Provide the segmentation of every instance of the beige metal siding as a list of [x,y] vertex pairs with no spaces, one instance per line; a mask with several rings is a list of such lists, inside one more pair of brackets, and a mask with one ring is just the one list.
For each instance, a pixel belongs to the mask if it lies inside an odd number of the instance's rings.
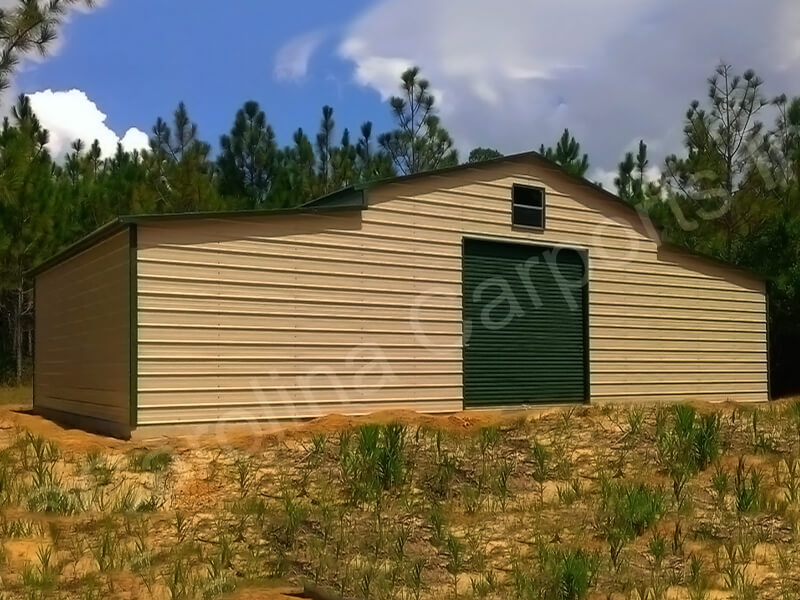
[[[593,399],[618,401],[695,399],[752,401],[767,399],[766,310],[763,282],[690,255],[659,249],[655,235],[628,209],[547,168],[509,162],[383,185],[371,191],[368,211],[249,219],[170,221],[140,225],[138,258],[139,314],[139,421],[140,425],[255,418],[308,417],[333,412],[364,413],[379,409],[410,408],[429,412],[461,409],[461,255],[464,236],[581,248],[589,251],[591,387]],[[547,189],[547,227],[543,233],[510,227],[510,193],[513,182],[540,185]]]
[[34,405],[37,410],[83,426],[97,428],[112,434],[125,435],[129,429],[130,409],[129,402],[130,258],[129,231],[116,234],[38,275],[35,284],[35,336]]

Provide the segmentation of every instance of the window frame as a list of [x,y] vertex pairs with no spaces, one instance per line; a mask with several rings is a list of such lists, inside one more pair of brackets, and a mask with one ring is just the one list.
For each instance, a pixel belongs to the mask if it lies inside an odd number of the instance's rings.
[[[511,209],[511,220],[512,228],[518,228],[540,232],[545,230],[546,224],[546,192],[545,188],[537,186],[514,183],[512,186]],[[541,225],[532,225],[515,222],[514,217],[516,208],[524,210],[541,210]],[[533,190],[541,194],[541,209],[531,206],[516,202],[515,201],[517,190]]]

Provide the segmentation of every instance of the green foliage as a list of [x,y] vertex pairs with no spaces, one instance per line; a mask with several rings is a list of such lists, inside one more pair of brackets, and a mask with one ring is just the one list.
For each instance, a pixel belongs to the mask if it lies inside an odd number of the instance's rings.
[[596,525],[606,538],[609,545],[610,556],[614,566],[618,568],[621,553],[626,543],[641,535],[661,518],[665,511],[665,501],[663,493],[660,489],[653,488],[643,483],[613,482],[603,478],[600,483],[601,495],[595,518]]
[[720,455],[722,446],[721,431],[721,421],[718,415],[713,413],[698,416],[694,408],[688,405],[676,405],[673,410],[671,424],[663,419],[657,424],[656,443],[660,462],[673,480],[673,489],[676,500],[680,501],[683,488],[688,480],[698,472],[704,470]]
[[30,511],[35,512],[48,513],[62,515],[71,515],[81,510],[81,503],[79,498],[72,493],[65,490],[57,483],[52,483],[39,487],[35,487],[30,493],[27,500],[27,506]]
[[475,147],[469,154],[467,162],[470,163],[475,163],[487,161],[503,157],[503,154],[497,150],[493,148]]
[[580,149],[580,145],[574,137],[570,133],[566,128],[554,148],[541,145],[539,152],[547,159],[556,163],[566,170],[569,173],[578,177],[584,177],[589,168],[589,159],[587,154],[581,154]]
[[514,597],[519,600],[581,600],[587,597],[595,583],[600,564],[599,556],[582,550],[566,549],[539,543],[535,565],[527,566],[518,562],[513,565],[511,577]]
[[458,159],[453,140],[442,126],[434,108],[435,99],[430,90],[430,82],[421,77],[419,67],[411,67],[401,75],[401,95],[390,98],[390,106],[398,127],[393,131],[379,136],[378,143],[390,157],[398,172],[402,174],[410,174],[457,165]]
[[665,507],[664,497],[662,491],[643,483],[636,484],[624,482],[614,482],[602,481],[601,501],[599,511],[599,522],[603,523],[605,530],[614,529],[622,532],[629,540],[641,535],[664,515]]
[[221,152],[217,160],[220,194],[237,199],[244,204],[241,208],[256,208],[268,205],[278,163],[278,150],[273,129],[268,123],[265,115],[256,101],[247,101],[237,113],[230,134],[222,136],[220,140]]
[[342,479],[350,490],[351,500],[362,501],[374,500],[384,492],[396,488],[405,482],[407,471],[407,459],[405,450],[407,430],[405,426],[396,423],[385,425],[366,424],[357,430],[354,444],[352,437],[343,437],[341,442],[339,466]]
[[765,493],[762,485],[763,477],[761,473],[752,467],[747,467],[743,458],[740,457],[733,481],[733,490],[735,506],[738,513],[748,513],[760,510],[765,505]]

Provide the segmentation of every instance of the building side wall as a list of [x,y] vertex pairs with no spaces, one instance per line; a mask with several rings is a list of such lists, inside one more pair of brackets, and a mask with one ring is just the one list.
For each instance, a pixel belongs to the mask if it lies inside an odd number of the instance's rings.
[[35,323],[34,408],[41,413],[82,426],[124,436],[129,431],[130,409],[130,343],[130,246],[129,231],[124,230],[38,275],[35,282]]
[[[753,401],[767,398],[766,299],[762,281],[684,253],[659,250],[654,235],[631,210],[569,180],[557,171],[522,163],[508,162],[384,185],[370,190],[369,209],[363,212],[281,216],[256,219],[163,221],[140,225],[138,243],[139,425],[154,425],[273,418],[311,417],[334,412],[363,413],[386,409],[452,412],[462,408],[462,243],[465,236],[586,249],[589,256],[589,343],[592,399],[602,401],[703,399]],[[543,186],[547,192],[547,225],[543,233],[511,227],[510,196],[513,183]],[[532,298],[515,299],[521,310],[534,309]]]

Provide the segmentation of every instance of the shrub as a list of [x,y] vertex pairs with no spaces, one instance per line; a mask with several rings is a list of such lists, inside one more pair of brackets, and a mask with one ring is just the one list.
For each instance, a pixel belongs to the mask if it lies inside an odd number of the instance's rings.
[[624,532],[629,539],[640,536],[664,514],[664,497],[661,490],[643,483],[635,484],[624,482],[617,483],[601,482],[603,487],[600,510],[600,518],[611,527]]
[[605,480],[601,484],[601,501],[596,517],[596,523],[608,541],[612,564],[619,568],[619,557],[625,544],[642,534],[664,515],[664,497],[662,491],[644,484],[620,483],[611,483]]
[[74,494],[66,491],[60,487],[57,483],[53,484],[34,488],[28,497],[27,503],[29,511],[65,515],[71,515],[77,512],[81,509],[80,499]]
[[567,549],[540,544],[538,549],[536,564],[524,565],[515,560],[512,569],[512,587],[517,600],[584,600],[595,583],[600,563],[599,557],[595,554],[581,550]]
[[345,484],[349,489],[352,500],[365,501],[372,499],[384,492],[399,486],[406,481],[406,427],[399,424],[380,425],[370,424],[359,428],[356,437],[356,443],[352,444],[352,437],[341,437],[340,460],[340,473]]

